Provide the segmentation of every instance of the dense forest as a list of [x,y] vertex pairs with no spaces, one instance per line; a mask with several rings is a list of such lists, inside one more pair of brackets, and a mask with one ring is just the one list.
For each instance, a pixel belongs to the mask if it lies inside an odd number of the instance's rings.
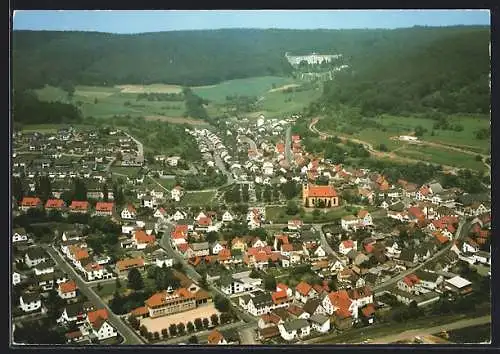
[[[278,30],[238,29],[164,32],[129,35],[87,32],[13,31],[13,81],[16,88],[32,88],[48,85],[60,86],[68,82],[85,85],[143,84],[160,83],[178,84],[188,86],[214,84],[225,80],[266,75],[291,75],[293,69],[284,56],[286,52],[290,54],[317,53],[339,53],[343,55],[343,61],[356,71],[357,78],[353,81],[360,82],[369,71],[377,74],[366,78],[369,83],[382,76],[401,78],[400,72],[408,73],[408,79],[415,78],[422,71],[435,74],[436,78],[447,80],[448,76],[441,74],[442,65],[451,60],[445,72],[466,68],[475,81],[475,72],[488,72],[488,65],[483,65],[488,58],[481,46],[490,39],[487,27],[450,27],[438,28],[415,27],[406,29],[388,30]],[[388,61],[387,70],[378,73],[379,64]],[[413,68],[427,54],[422,70]],[[403,65],[400,59],[408,56],[414,59]],[[420,51],[434,44],[434,50]],[[442,64],[434,66],[434,59]]]
[[29,124],[45,124],[74,123],[82,122],[82,117],[81,113],[75,105],[58,102],[46,102],[40,101],[32,91],[20,91],[16,90],[13,92],[12,111],[12,115],[14,123]]
[[325,84],[322,98],[312,108],[312,114],[322,111],[336,111],[339,104],[360,108],[362,116],[372,116],[382,113],[386,113],[403,115],[420,112],[431,118],[439,118],[438,112],[447,114],[460,113],[477,113],[488,114],[490,109],[490,93],[489,84],[490,62],[488,47],[490,38],[488,29],[469,29],[448,34],[422,46],[414,46],[410,43],[405,49],[395,47],[384,53],[380,52],[367,60],[363,65],[353,66],[351,70],[338,75],[335,80],[330,81]]

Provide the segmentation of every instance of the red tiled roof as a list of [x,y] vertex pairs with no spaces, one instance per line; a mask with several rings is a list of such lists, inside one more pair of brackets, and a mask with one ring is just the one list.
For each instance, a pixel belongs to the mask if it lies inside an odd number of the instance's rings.
[[352,240],[346,240],[342,242],[344,248],[353,248],[354,246],[354,241]]
[[325,186],[319,185],[309,185],[308,188],[307,196],[310,197],[335,197],[338,195],[333,187],[329,185]]
[[87,313],[87,318],[90,323],[93,324],[100,318],[107,320],[108,318],[108,312],[105,308],[101,308],[103,309],[100,309],[93,311]]
[[439,243],[443,244],[448,242],[449,241],[448,237],[444,236],[439,230],[438,232],[434,232],[433,234],[436,238]]
[[301,295],[306,296],[308,295],[312,288],[313,287],[309,284],[303,281],[302,281],[298,284],[297,285],[295,289],[296,289]]
[[363,218],[370,213],[366,210],[360,210],[358,213],[358,218]]
[[224,338],[223,336],[218,330],[214,329],[213,331],[209,333],[208,338],[208,344],[219,344]]
[[75,210],[86,210],[88,209],[89,203],[88,201],[72,201],[70,207],[70,209]]
[[279,304],[287,300],[287,295],[286,291],[282,290],[281,291],[275,292],[274,292],[271,294],[272,300],[274,304]]
[[139,230],[134,233],[134,238],[138,244],[150,243],[154,243],[156,239],[154,235],[148,235],[145,231],[141,230]]
[[285,145],[283,143],[280,143],[276,144],[276,149],[278,153],[284,153],[285,149]]
[[59,290],[64,294],[78,290],[77,289],[77,285],[75,281],[74,280],[70,280],[72,281],[69,281],[59,284]]
[[411,287],[412,287],[420,282],[420,280],[415,274],[412,274],[408,275],[403,278],[403,282],[407,285]]
[[425,215],[422,210],[416,207],[411,207],[409,208],[408,209],[408,213],[414,216],[419,219],[425,218]]
[[142,258],[130,258],[132,259],[127,259],[119,260],[116,264],[119,270],[124,270],[129,269],[132,267],[140,267],[144,266],[144,259]]
[[132,204],[128,204],[127,206],[127,210],[131,213],[136,213],[136,209],[135,208]]
[[183,253],[184,253],[190,248],[189,244],[185,243],[180,243],[182,244],[177,245],[178,250],[182,252]]
[[203,226],[208,226],[212,225],[212,219],[209,217],[201,217],[198,221],[198,225]]
[[34,207],[40,205],[41,203],[41,202],[40,198],[36,197],[24,197],[22,200],[21,205],[24,206],[30,206]]
[[372,316],[375,312],[375,308],[374,304],[371,303],[362,308],[362,314],[366,317],[368,317]]
[[149,312],[147,307],[145,306],[141,306],[131,311],[131,314],[134,316],[140,316],[147,315]]
[[328,297],[330,301],[333,306],[339,309],[340,313],[340,314],[347,315],[343,317],[350,317],[351,315],[349,308],[352,302],[352,301],[349,297],[349,295],[346,290],[340,290],[338,291],[332,292],[328,294]]
[[286,285],[287,284],[282,283],[278,283],[277,285],[277,289],[283,290],[286,291],[290,288]]
[[60,199],[48,199],[45,205],[45,208],[48,209],[54,208],[55,209],[63,208],[65,205],[65,204],[64,200]]
[[112,202],[97,202],[96,205],[96,211],[108,212],[112,212],[114,207],[114,203]]

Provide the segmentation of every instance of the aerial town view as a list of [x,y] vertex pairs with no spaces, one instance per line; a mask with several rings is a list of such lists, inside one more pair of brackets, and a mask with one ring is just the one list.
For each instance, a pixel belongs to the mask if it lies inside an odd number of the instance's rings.
[[11,50],[11,131],[10,346],[49,344],[69,346],[185,345],[189,346],[385,344],[491,344],[491,237],[490,12],[485,10],[357,11],[344,10],[160,11],[25,11],[13,12]]

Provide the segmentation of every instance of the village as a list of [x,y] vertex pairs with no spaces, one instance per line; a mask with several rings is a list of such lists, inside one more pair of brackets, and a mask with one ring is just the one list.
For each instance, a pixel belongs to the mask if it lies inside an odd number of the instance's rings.
[[[374,326],[391,320],[392,313],[438,311],[484,291],[482,279],[490,278],[491,198],[488,194],[466,194],[457,188],[445,189],[435,180],[419,185],[403,180],[391,181],[380,172],[334,164],[304,149],[301,136],[290,133],[297,116],[279,120],[261,116],[255,120],[226,120],[225,129],[185,128],[202,153],[193,173],[179,167],[187,163],[179,156],[146,156],[143,144],[121,128],[87,130],[71,127],[47,134],[16,131],[13,136],[13,175],[19,182],[12,199],[13,218],[11,275],[13,288],[12,309],[14,331],[28,331],[30,321],[42,318],[70,344],[106,343],[111,344],[271,344],[304,343],[321,337],[330,338],[357,328]],[[187,187],[187,180],[217,175],[223,183],[197,191]],[[346,201],[344,191],[354,193],[356,201]],[[122,174],[123,168],[133,168],[134,174]],[[193,195],[203,196],[187,203]],[[172,181],[169,187],[159,182]]]

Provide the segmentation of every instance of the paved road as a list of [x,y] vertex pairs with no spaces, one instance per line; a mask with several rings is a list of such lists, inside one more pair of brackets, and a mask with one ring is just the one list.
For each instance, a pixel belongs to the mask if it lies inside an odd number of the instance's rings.
[[117,159],[116,156],[106,165],[105,170],[105,172],[109,172],[111,167],[116,160]]
[[244,328],[239,330],[241,343],[243,345],[250,345],[259,344],[261,343],[257,342],[255,337],[256,335],[255,331],[256,327],[252,326],[253,327]]
[[117,330],[124,339],[123,344],[143,344],[144,342],[131,328],[124,324],[120,317],[114,314],[105,302],[91,289],[89,285],[85,283],[81,277],[54,248],[47,246],[43,247],[56,262],[61,270],[67,273],[70,277],[76,281],[79,291],[86,296],[94,304],[99,308],[107,308],[109,315],[109,321]]
[[253,150],[257,150],[257,146],[254,140],[247,136],[241,136],[240,139],[244,142],[248,143]]
[[[373,287],[373,290],[378,292],[385,290],[393,285],[406,276],[412,273],[421,268],[430,262],[440,257],[451,249],[453,242],[448,242],[448,245],[421,264],[413,268],[407,270],[403,272],[383,283]],[[458,240],[464,237],[468,233],[470,225],[463,219],[459,223],[457,230],[455,234],[455,239]]]
[[138,156],[140,156],[144,157],[144,151],[143,144],[138,140],[132,136],[128,133],[124,131],[121,131],[131,139],[134,140],[137,145],[138,149]]
[[412,339],[416,336],[421,336],[434,334],[444,330],[448,331],[453,330],[475,326],[484,324],[491,323],[491,315],[484,316],[470,319],[461,320],[454,322],[438,326],[427,328],[423,328],[412,330],[405,331],[401,333],[377,338],[377,339],[370,341],[370,344],[386,344],[404,340],[408,339]]

